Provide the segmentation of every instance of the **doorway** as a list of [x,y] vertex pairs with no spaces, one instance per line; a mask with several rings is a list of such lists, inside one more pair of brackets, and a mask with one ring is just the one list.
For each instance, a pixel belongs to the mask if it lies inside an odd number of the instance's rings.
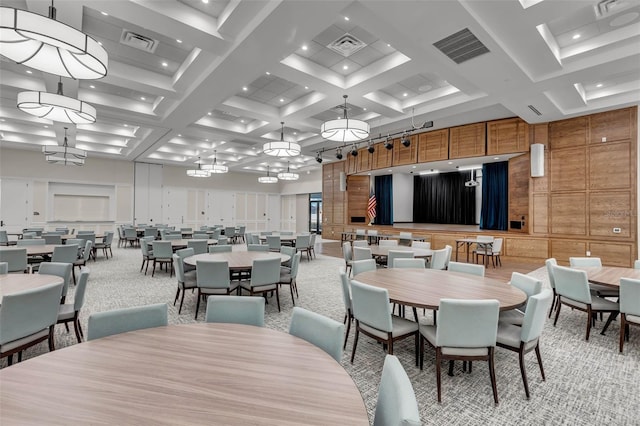
[[309,210],[309,231],[317,234],[321,234],[322,230],[322,193],[310,193]]

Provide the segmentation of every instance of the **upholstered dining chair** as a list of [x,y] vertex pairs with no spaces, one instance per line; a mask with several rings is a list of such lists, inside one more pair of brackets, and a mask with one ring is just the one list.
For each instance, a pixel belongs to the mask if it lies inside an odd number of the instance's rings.
[[288,285],[290,289],[292,302],[295,307],[295,303],[294,292],[296,297],[298,297],[297,280],[296,282],[301,257],[301,253],[297,252],[291,260],[291,267],[280,267],[280,276],[279,280],[278,285]]
[[0,246],[6,246],[10,245],[10,241],[8,237],[7,232],[4,230],[0,230]]
[[6,262],[0,262],[0,275],[8,274],[8,263]]
[[397,357],[393,355],[386,355],[383,367],[379,388],[373,424],[375,426],[399,425],[408,426],[418,426],[422,424],[420,420],[419,412],[415,394],[409,378]]
[[353,248],[357,247],[369,247],[369,244],[367,240],[355,240],[354,242],[353,240],[351,244]]
[[400,232],[399,235],[399,245],[410,246],[412,242],[412,233],[410,232]]
[[227,245],[231,244],[231,240],[230,240],[225,236],[219,236],[217,239],[217,245],[219,246],[223,245]]
[[48,262],[43,262],[39,269],[38,274],[45,275],[54,275],[59,277],[63,279],[63,287],[61,292],[61,296],[60,303],[65,303],[69,285],[71,280],[72,272],[72,264],[68,263]]
[[308,234],[304,235],[298,235],[296,238],[295,246],[297,251],[301,252],[306,253],[307,260],[310,261],[311,257],[309,246],[311,238],[312,237]]
[[105,231],[102,241],[95,244],[93,249],[94,257],[97,255],[97,250],[102,250],[106,258],[108,259],[110,254],[112,258],[113,256],[111,247],[113,239],[114,233],[113,231]]
[[353,256],[352,247],[350,243],[349,242],[346,242],[342,243],[342,248],[343,258],[345,262],[345,269],[348,275],[350,268],[351,270],[351,264],[353,260]]
[[225,253],[232,252],[232,246],[227,244],[222,244],[224,245],[215,245],[209,246],[208,251],[210,253]]
[[283,267],[290,268],[293,257],[296,253],[297,252],[295,248],[296,247],[288,246],[284,246],[284,245],[280,247],[280,253],[288,256],[291,258],[287,261],[281,264]]
[[538,294],[542,291],[542,282],[534,277],[522,274],[517,272],[513,272],[511,278],[510,284],[515,287],[523,291],[527,297],[527,301],[517,308],[500,312],[499,320],[506,323],[521,326],[524,319],[527,302],[531,296]]
[[462,273],[484,277],[485,275],[485,268],[483,264],[474,264],[459,262],[450,261],[447,269],[451,272],[457,272]]
[[315,246],[316,242],[317,234],[313,233],[310,236],[309,247],[308,245],[309,254],[312,258],[316,258],[315,250]]
[[36,238],[26,239],[22,238],[24,239],[17,240],[17,246],[27,246],[42,245],[46,245],[46,241],[42,238]]
[[354,277],[363,272],[371,271],[375,271],[377,268],[377,266],[374,259],[367,259],[365,260],[358,260],[352,262],[352,276]]
[[553,292],[553,298],[551,306],[548,315],[549,318],[551,318],[552,312],[557,308],[558,302],[558,298],[556,290],[555,282],[554,269],[553,267],[557,266],[557,262],[555,258],[550,258],[545,260],[545,265],[549,281],[550,286]]
[[270,250],[269,246],[268,245],[260,244],[249,244],[247,247],[247,251],[254,252],[269,252]]
[[398,240],[390,239],[383,240],[385,239],[381,240],[379,240],[378,245],[381,247],[390,247],[388,246],[394,247],[399,245],[398,242]]
[[171,241],[152,241],[153,255],[153,262],[152,277],[155,275],[156,264],[160,264],[160,267],[165,264],[165,268],[169,267],[170,273],[170,277],[173,276],[173,270],[172,259],[173,251]]
[[57,234],[46,234],[42,236],[42,240],[43,238],[45,242],[45,244],[54,245],[58,245],[62,244],[62,240],[61,235]]
[[64,324],[67,331],[69,331],[68,324],[69,322],[73,322],[75,334],[78,343],[81,343],[84,335],[80,323],[79,318],[80,312],[84,303],[86,288],[90,272],[88,268],[85,268],[80,274],[74,296],[74,302],[67,304],[60,304],[57,319],[57,324]]
[[424,355],[424,343],[425,341],[436,350],[436,371],[438,402],[441,402],[441,364],[443,360],[449,360],[449,373],[453,375],[453,360],[470,361],[483,360],[488,362],[490,380],[493,391],[494,402],[498,405],[498,397],[495,377],[494,360],[499,310],[499,302],[495,300],[477,300],[441,299],[439,305],[437,326],[421,324],[420,365],[422,370]]
[[392,355],[395,341],[414,336],[415,348],[416,366],[418,362],[419,331],[417,323],[397,316],[392,315],[388,291],[383,288],[376,287],[352,280],[351,287],[353,314],[356,321],[355,335],[351,358],[351,364],[354,360],[360,332],[387,346],[388,354]]
[[282,245],[281,243],[281,239],[280,235],[268,235],[266,236],[266,240],[268,251],[270,251],[279,252]]
[[70,263],[72,266],[72,278],[75,286],[77,282],[75,274],[74,265],[77,260],[78,250],[78,245],[59,245],[54,247],[53,253],[51,259],[52,262],[65,263]]
[[192,256],[196,254],[194,248],[185,248],[177,250],[173,253],[178,255],[182,263],[182,267],[185,274],[191,273],[195,278],[195,272],[196,266],[194,265],[184,263],[184,259],[188,257]]
[[634,269],[640,269],[640,258],[639,260],[635,260],[634,263]]
[[224,228],[224,235],[228,240],[230,244],[234,244],[235,240],[236,231],[234,226],[228,226]]
[[387,267],[391,267],[392,268],[396,259],[409,259],[414,258],[414,252],[408,251],[393,250],[389,250],[388,252],[387,259]]
[[[596,257],[570,257],[569,259],[570,267],[574,268],[577,267],[602,267],[602,262],[600,258]],[[589,282],[589,286],[591,291],[595,292],[600,297],[619,297],[619,290],[608,286],[603,285]]]
[[194,254],[204,254],[208,252],[208,242],[205,238],[205,240],[192,239],[187,241],[187,248],[193,248],[194,250]]
[[[152,236],[147,236],[140,238],[140,244],[142,255],[142,262],[140,272],[145,268],[145,275],[147,274],[149,263],[154,260],[153,250],[149,248],[149,244],[156,239]],[[146,269],[145,267],[146,264]]]
[[541,292],[530,297],[527,303],[526,310],[521,326],[499,322],[497,334],[497,346],[519,353],[520,369],[526,396],[528,400],[530,396],[524,360],[524,355],[534,349],[536,354],[543,382],[545,377],[539,345],[539,340],[543,330],[546,319],[546,314],[553,300],[553,293],[550,289],[546,289]]
[[411,246],[411,247],[415,248],[428,250],[431,249],[431,244],[430,242],[418,241],[412,241]]
[[563,304],[573,308],[587,313],[587,327],[585,340],[589,340],[590,332],[595,313],[602,312],[616,313],[620,311],[618,303],[591,294],[587,277],[587,273],[584,271],[561,266],[553,266],[554,271],[556,290],[558,297],[558,303],[554,324],[555,327]]
[[640,304],[638,303],[640,300],[640,280],[625,278],[621,278],[620,283],[620,302],[619,300],[621,318],[620,323],[619,352],[622,353],[625,338],[629,338],[629,325],[640,326]]
[[433,269],[442,270],[446,269],[447,265],[447,259],[448,251],[446,247],[445,248],[433,251],[430,263],[430,268]]
[[345,307],[345,316],[343,321],[346,325],[346,330],[345,334],[344,339],[343,349],[346,349],[347,342],[350,330],[351,324],[353,320],[352,301],[350,285],[350,280],[347,273],[344,269],[340,269],[339,273],[341,281],[341,285],[343,298],[343,302]]
[[[182,293],[178,312],[180,315],[183,304],[185,293],[187,289],[193,289],[197,288],[196,275],[196,270],[194,269],[188,272],[185,272],[183,258],[177,252],[171,256],[177,280],[177,289],[174,301],[174,307],[176,303],[181,293]],[[183,249],[192,252],[194,249]]]
[[211,295],[230,295],[233,291],[237,291],[238,287],[238,282],[231,282],[228,262],[225,260],[196,260],[196,282],[198,291],[195,318],[196,320],[198,314],[200,302],[203,297],[207,297]]
[[137,232],[135,228],[124,228],[124,238],[126,242],[128,242],[130,246],[131,246],[135,245],[139,243]]
[[208,297],[206,311],[205,321],[208,323],[232,323],[250,325],[260,327],[264,327],[265,300],[263,297],[241,296],[217,296],[213,295]]
[[309,342],[323,350],[334,358],[337,362],[341,362],[343,351],[342,341],[345,328],[344,324],[314,312],[298,307],[294,307],[290,323],[289,330],[290,334],[303,339]]
[[55,350],[54,337],[54,328],[57,318],[63,284],[51,284],[7,295],[2,298],[0,308],[0,358],[8,357],[8,366],[13,364],[13,354],[18,353],[18,362],[22,361],[21,356],[23,350],[43,341],[48,340],[50,352]]
[[167,304],[154,304],[143,306],[126,308],[94,313],[89,316],[88,321],[87,340],[93,340],[112,335],[138,330],[163,326],[168,326],[168,313]]
[[372,250],[369,248],[359,247],[355,246],[357,247],[353,247],[353,261],[372,259]]
[[280,279],[280,258],[268,258],[264,259],[253,259],[251,275],[249,280],[240,281],[240,288],[249,291],[250,296],[257,294],[265,295],[269,292],[275,292],[278,310],[280,312],[279,288],[278,283]]
[[426,264],[425,258],[395,258],[392,265],[389,267],[398,268],[419,268],[424,269]]
[[31,268],[28,264],[27,255],[27,249],[25,248],[17,247],[9,249],[0,251],[0,262],[6,262],[8,265],[8,272],[13,273],[17,272],[20,273],[31,272]]

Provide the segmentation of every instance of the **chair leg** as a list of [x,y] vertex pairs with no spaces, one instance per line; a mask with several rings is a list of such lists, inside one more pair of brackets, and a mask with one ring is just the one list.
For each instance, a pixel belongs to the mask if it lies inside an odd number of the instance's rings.
[[557,304],[557,295],[554,287],[553,291],[552,304],[549,311],[548,318],[551,318],[552,313]]
[[183,289],[182,291],[182,295],[179,308],[179,314],[181,313],[182,305],[183,307],[184,298],[186,290],[187,289]]
[[279,293],[278,287],[276,285],[276,290],[275,290],[277,302],[278,311],[280,312],[281,310],[280,308]]
[[543,365],[539,348],[539,344],[537,344],[535,348],[535,351],[538,362],[539,365],[542,378],[543,381],[547,380],[546,379],[544,371]]
[[626,314],[622,313],[621,312],[620,319],[621,317],[620,324],[619,347],[619,352],[622,353],[623,351],[624,340],[625,336],[626,322]]
[[343,346],[343,350],[345,350],[347,345],[348,335],[349,337],[350,328],[352,320],[352,317],[350,313],[348,313],[345,315],[345,319],[347,327],[345,334],[344,344]]
[[146,260],[143,257],[142,265],[141,266],[140,271],[141,273],[144,268]]
[[178,299],[180,292],[180,286],[178,286],[176,294],[174,300],[174,305],[173,303],[174,307]]
[[441,403],[441,363],[442,361],[441,356],[441,352],[440,348],[436,348],[436,368],[437,390],[437,398],[439,403]]
[[494,352],[495,348],[490,346],[489,351],[489,357],[488,361],[489,365],[490,378],[492,386],[493,391],[494,401],[497,406],[498,402],[498,398],[496,382],[494,363]]
[[528,400],[530,397],[527,378],[524,361],[524,347],[522,343],[521,344],[520,349],[518,354],[519,356],[519,361],[521,373],[522,378],[526,396]]
[[78,343],[81,343],[82,341],[80,332],[79,327],[80,326],[79,322],[79,318],[76,316],[74,319],[74,329]]
[[154,258],[152,273],[152,277],[154,276],[155,272],[156,265],[156,261]]
[[194,318],[195,319],[197,320],[197,317],[199,309],[200,302],[201,296],[200,289],[198,289],[197,301],[196,310]]
[[357,345],[359,336],[359,322],[360,321],[356,320],[356,327],[355,332],[354,343],[352,349],[352,353],[350,362],[353,363],[355,355]]
[[48,340],[49,348],[50,351],[54,351],[55,350],[54,335],[54,325],[51,325],[49,329],[49,336]]
[[[558,295],[558,297],[556,310],[556,314],[554,322],[554,327],[556,326],[557,322],[560,312],[562,305]],[[590,317],[589,320],[590,322]]]
[[586,336],[585,340],[588,341],[589,339],[590,332],[592,321],[592,314],[590,306],[588,306],[587,311],[587,325]]

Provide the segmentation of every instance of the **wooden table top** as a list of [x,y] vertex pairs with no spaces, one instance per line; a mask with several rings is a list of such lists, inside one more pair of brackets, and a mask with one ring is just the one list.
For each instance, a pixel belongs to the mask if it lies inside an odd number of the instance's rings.
[[251,269],[253,264],[253,260],[257,259],[274,258],[279,258],[283,263],[290,259],[289,255],[273,252],[241,251],[231,251],[233,252],[221,253],[212,253],[200,254],[184,258],[184,263],[194,266],[196,266],[196,260],[226,260],[229,264],[229,270],[242,270]]
[[380,256],[387,257],[389,251],[408,251],[414,253],[414,257],[418,258],[423,257],[428,257],[432,256],[434,250],[426,249],[422,249],[414,247],[402,246],[390,246],[370,245],[369,247],[372,251],[372,256]]
[[587,272],[588,280],[594,283],[600,284],[617,288],[619,288],[621,278],[640,279],[640,269],[617,267],[574,267],[574,269],[579,269]]
[[53,253],[54,248],[57,245],[25,245],[23,246],[18,245],[14,246],[0,246],[0,251],[7,250],[27,248],[27,256],[34,256],[49,255]]
[[[188,245],[188,241],[195,241],[191,239],[176,239],[174,240],[165,240],[167,241],[171,241],[171,245],[174,250],[181,248],[186,248]],[[219,242],[216,240],[208,239],[210,240],[205,240],[207,241],[207,245],[215,245]],[[149,241],[148,244],[150,247],[154,241]]]
[[327,425],[369,425],[368,416],[361,395],[351,378],[339,363],[322,350],[303,340],[285,333],[265,328],[236,324],[197,323],[140,330],[86,342],[42,355],[0,370],[0,403],[3,423],[10,424],[229,424],[294,425],[304,424]]
[[499,301],[501,310],[508,310],[519,306],[526,301],[526,294],[517,288],[498,280],[461,273],[430,269],[419,269],[391,268],[365,272],[357,275],[352,279],[374,286],[387,289],[391,302],[421,308],[438,309],[441,298],[462,299],[495,299]]
[[62,283],[64,280],[60,277],[55,275],[39,274],[4,274],[0,276],[0,299],[4,296],[22,291],[36,288],[50,284],[55,284]]

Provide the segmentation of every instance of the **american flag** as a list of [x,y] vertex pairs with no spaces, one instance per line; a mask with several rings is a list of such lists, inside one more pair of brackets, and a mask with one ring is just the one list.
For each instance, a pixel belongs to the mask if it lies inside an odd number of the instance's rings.
[[376,216],[377,201],[374,193],[371,193],[368,203],[367,212],[371,222],[372,221]]

